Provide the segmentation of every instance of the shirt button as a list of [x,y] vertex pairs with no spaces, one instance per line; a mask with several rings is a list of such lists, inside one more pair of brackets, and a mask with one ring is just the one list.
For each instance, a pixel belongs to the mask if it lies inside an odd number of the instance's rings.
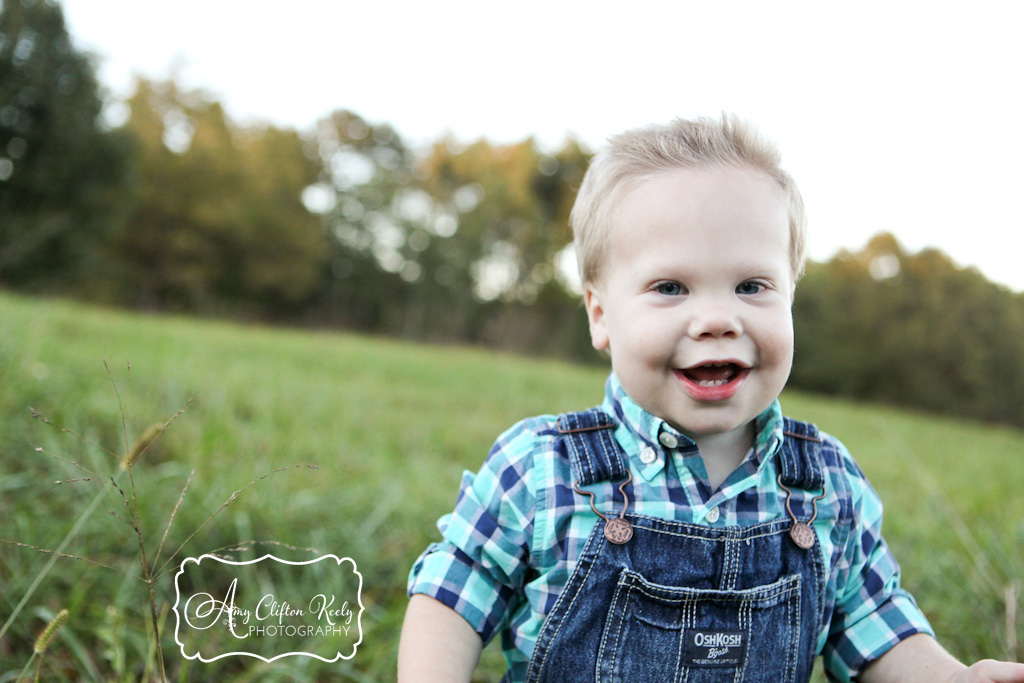
[[657,455],[652,447],[646,446],[641,450],[640,455],[640,459],[645,465],[649,465],[653,463],[657,460]]
[[706,515],[706,520],[711,523],[714,523],[718,521],[720,516],[720,512],[718,507],[713,507]]
[[678,445],[678,440],[675,436],[668,432],[662,432],[658,438],[661,444],[667,448],[676,448]]

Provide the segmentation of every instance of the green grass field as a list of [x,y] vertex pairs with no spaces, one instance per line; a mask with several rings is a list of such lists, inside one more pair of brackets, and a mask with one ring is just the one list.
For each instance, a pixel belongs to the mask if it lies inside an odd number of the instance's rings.
[[[496,435],[523,416],[588,407],[601,401],[605,370],[465,348],[424,347],[383,339],[114,312],[62,301],[0,296],[0,537],[42,548],[57,548],[80,519],[82,528],[63,550],[115,569],[0,543],[0,623],[10,622],[0,641],[0,682],[15,680],[31,655],[34,640],[52,615],[66,606],[71,615],[42,660],[45,680],[155,681],[145,585],[115,570],[138,574],[138,541],[121,519],[125,507],[114,488],[105,482],[52,483],[84,476],[68,459],[99,473],[115,473],[126,446],[153,423],[163,423],[189,404],[134,468],[143,536],[152,555],[191,470],[196,472],[171,528],[164,558],[238,489],[283,466],[317,465],[279,471],[244,490],[184,546],[174,562],[244,541],[280,541],[295,547],[267,546],[240,552],[239,560],[268,553],[303,561],[327,553],[354,558],[364,578],[363,641],[353,659],[328,665],[308,657],[290,657],[267,665],[236,657],[209,664],[184,661],[167,631],[161,640],[171,681],[392,680],[409,564],[436,534],[434,523],[454,502],[462,469],[477,469]],[[1024,584],[1024,432],[790,393],[782,398],[787,414],[816,422],[847,444],[887,503],[886,535],[903,565],[904,583],[915,595],[949,649],[964,658],[1024,656]],[[480,681],[499,678],[501,656],[490,647],[481,666]],[[172,573],[155,585],[161,607],[174,599]],[[28,407],[82,437],[62,432],[33,417]],[[42,577],[14,620],[9,618],[37,578]],[[104,492],[93,512],[84,514],[99,492]]]

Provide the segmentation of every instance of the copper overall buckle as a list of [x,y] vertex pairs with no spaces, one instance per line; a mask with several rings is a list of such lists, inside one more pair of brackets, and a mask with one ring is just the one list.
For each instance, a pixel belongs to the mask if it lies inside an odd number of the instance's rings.
[[623,518],[629,504],[629,500],[624,488],[632,481],[631,472],[627,471],[627,477],[619,486],[619,492],[623,495],[624,505],[618,517],[609,517],[598,511],[593,501],[595,497],[592,492],[581,490],[575,480],[572,487],[576,493],[589,496],[591,507],[596,514],[605,521],[604,536],[609,542],[619,545],[624,544],[630,540],[633,534],[632,524]]

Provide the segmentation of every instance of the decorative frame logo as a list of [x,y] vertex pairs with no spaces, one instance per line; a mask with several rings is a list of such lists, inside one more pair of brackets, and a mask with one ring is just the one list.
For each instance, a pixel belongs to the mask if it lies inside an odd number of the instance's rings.
[[305,655],[329,662],[353,658],[362,639],[361,618],[364,608],[361,600],[362,578],[353,559],[328,554],[314,560],[299,562],[284,560],[269,554],[253,560],[238,563],[205,553],[200,558],[186,557],[175,576],[175,639],[184,658],[210,662],[232,655],[252,656],[268,663],[286,656]]

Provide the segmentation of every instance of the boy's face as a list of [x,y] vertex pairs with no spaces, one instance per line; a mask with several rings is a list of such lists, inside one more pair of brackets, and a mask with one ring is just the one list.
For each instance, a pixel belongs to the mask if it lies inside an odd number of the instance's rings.
[[695,439],[718,434],[748,434],[750,422],[780,394],[791,369],[793,346],[791,306],[794,284],[790,264],[787,204],[778,183],[755,171],[737,168],[692,168],[668,171],[648,177],[626,194],[614,212],[606,258],[597,282],[587,285],[584,293],[594,348],[610,352],[613,367],[627,393],[642,407]]

